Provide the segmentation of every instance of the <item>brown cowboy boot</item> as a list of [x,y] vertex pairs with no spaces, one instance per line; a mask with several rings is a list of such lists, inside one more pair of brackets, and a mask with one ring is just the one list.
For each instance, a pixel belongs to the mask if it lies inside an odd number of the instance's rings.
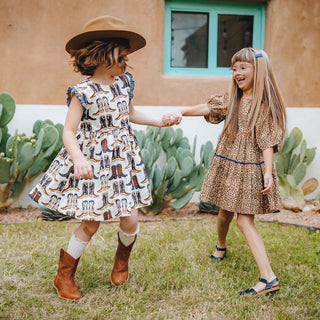
[[134,241],[127,247],[121,242],[118,232],[118,246],[114,259],[114,266],[112,271],[110,275],[110,280],[113,286],[119,286],[127,281],[129,276],[128,266],[128,262],[132,248],[136,240],[137,236],[136,234]]
[[111,166],[112,175],[109,177],[109,180],[113,180],[117,178],[118,177],[117,173],[117,169],[115,165],[113,166]]
[[128,175],[126,175],[122,172],[122,168],[123,169],[121,164],[117,164],[117,168],[118,178],[126,177]]
[[59,297],[65,300],[72,301],[78,301],[82,297],[74,281],[74,278],[80,257],[77,259],[75,259],[65,251],[62,248],[60,251],[60,257],[58,271],[53,285],[57,292]]

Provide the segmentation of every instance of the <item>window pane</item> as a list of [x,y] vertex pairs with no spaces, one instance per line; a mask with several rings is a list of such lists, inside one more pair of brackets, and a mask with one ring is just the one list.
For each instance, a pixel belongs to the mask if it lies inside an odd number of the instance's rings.
[[253,16],[247,15],[228,15],[218,14],[218,40],[217,63],[217,67],[230,67],[232,55],[239,50],[244,47],[252,47],[253,23]]
[[208,64],[208,21],[209,17],[208,13],[180,12],[174,12],[173,10],[171,17],[171,67],[207,68]]

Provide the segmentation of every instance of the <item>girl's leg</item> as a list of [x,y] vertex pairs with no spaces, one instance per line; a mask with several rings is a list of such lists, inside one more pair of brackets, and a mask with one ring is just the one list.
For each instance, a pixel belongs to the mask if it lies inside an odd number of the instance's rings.
[[139,230],[138,223],[138,215],[137,210],[133,210],[131,216],[125,217],[120,217],[120,228],[118,234],[118,245],[116,253],[114,259],[114,266],[112,271],[110,275],[110,281],[114,286],[118,286],[122,284],[128,280],[129,274],[128,267],[128,263],[131,251],[138,234]]
[[[241,231],[244,235],[251,251],[256,262],[260,273],[260,277],[265,279],[268,281],[275,279],[275,275],[270,265],[265,248],[263,240],[261,236],[255,226],[254,221],[254,215],[238,214],[237,221],[238,226]],[[265,284],[259,281],[253,288],[257,293],[265,288]]]
[[71,301],[77,301],[81,298],[81,294],[79,290],[74,281],[74,278],[80,258],[86,246],[91,239],[93,235],[97,230],[99,226],[100,222],[90,221],[82,221],[80,225],[74,232],[71,237],[67,251],[60,249],[60,255],[58,271],[54,281],[54,286],[60,298]]
[[78,228],[73,233],[68,246],[67,253],[71,255],[74,259],[77,259],[81,256],[87,245],[90,241],[92,237],[98,229],[101,222],[97,221],[87,221],[83,220]]
[[131,214],[131,216],[123,217],[120,218],[120,229],[125,233],[129,234],[133,234],[136,232],[138,225],[138,215],[137,210],[133,210]]
[[89,242],[94,234],[95,234],[99,227],[100,223],[99,221],[91,221],[83,220],[80,225],[74,232],[76,237],[82,240],[82,241]]
[[[218,215],[217,223],[218,243],[218,247],[222,248],[226,248],[227,244],[226,239],[230,224],[233,218],[234,214],[234,213],[224,210],[220,209]],[[225,252],[226,251],[222,251],[216,250],[213,255],[213,256],[217,258],[221,258],[224,256]]]

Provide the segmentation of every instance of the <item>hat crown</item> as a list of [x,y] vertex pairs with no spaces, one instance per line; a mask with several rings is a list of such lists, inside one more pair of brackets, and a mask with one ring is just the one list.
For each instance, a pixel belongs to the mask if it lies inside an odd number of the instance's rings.
[[91,42],[96,41],[110,39],[115,38],[119,38],[128,39],[130,48],[128,52],[129,54],[145,46],[146,42],[145,38],[141,35],[134,31],[128,29],[124,21],[118,18],[113,16],[106,15],[104,16],[96,17],[85,24],[81,33],[76,35],[69,40],[66,45],[66,51],[71,54],[74,51],[83,48]]
[[127,28],[124,22],[120,19],[112,16],[106,16],[108,15],[104,16],[98,17],[88,22],[84,25],[83,30],[85,32],[95,31],[102,30],[127,30]]

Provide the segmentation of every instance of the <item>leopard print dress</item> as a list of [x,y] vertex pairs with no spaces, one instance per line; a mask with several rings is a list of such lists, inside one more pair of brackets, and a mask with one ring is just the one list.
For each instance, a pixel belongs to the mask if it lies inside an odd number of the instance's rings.
[[[220,138],[214,155],[203,184],[200,194],[200,201],[214,204],[223,209],[231,212],[250,215],[277,212],[281,209],[281,199],[279,190],[277,176],[274,167],[272,173],[274,182],[270,193],[264,196],[261,192],[264,188],[264,167],[263,150],[272,147],[277,153],[282,136],[280,128],[274,127],[271,117],[263,121],[258,121],[256,128],[254,138],[249,135],[248,113],[251,105],[251,99],[242,98],[240,102],[238,120],[238,131],[234,140],[232,142],[226,135],[222,134]],[[204,118],[211,123],[219,123],[225,119],[227,111],[228,99],[228,95],[214,95],[208,101],[209,114]]]
[[102,221],[117,217],[130,216],[133,209],[150,205],[152,201],[150,188],[140,150],[129,120],[129,104],[133,96],[134,81],[130,72],[123,75],[115,78],[114,83],[110,85],[103,85],[95,83],[88,79],[75,86],[69,88],[67,92],[67,101],[68,107],[73,95],[77,97],[84,108],[84,113],[76,137],[81,150],[92,166],[94,175],[94,179],[76,179],[74,173],[73,161],[64,146],[39,182],[30,193],[30,197],[40,205],[78,219],[98,221]]

